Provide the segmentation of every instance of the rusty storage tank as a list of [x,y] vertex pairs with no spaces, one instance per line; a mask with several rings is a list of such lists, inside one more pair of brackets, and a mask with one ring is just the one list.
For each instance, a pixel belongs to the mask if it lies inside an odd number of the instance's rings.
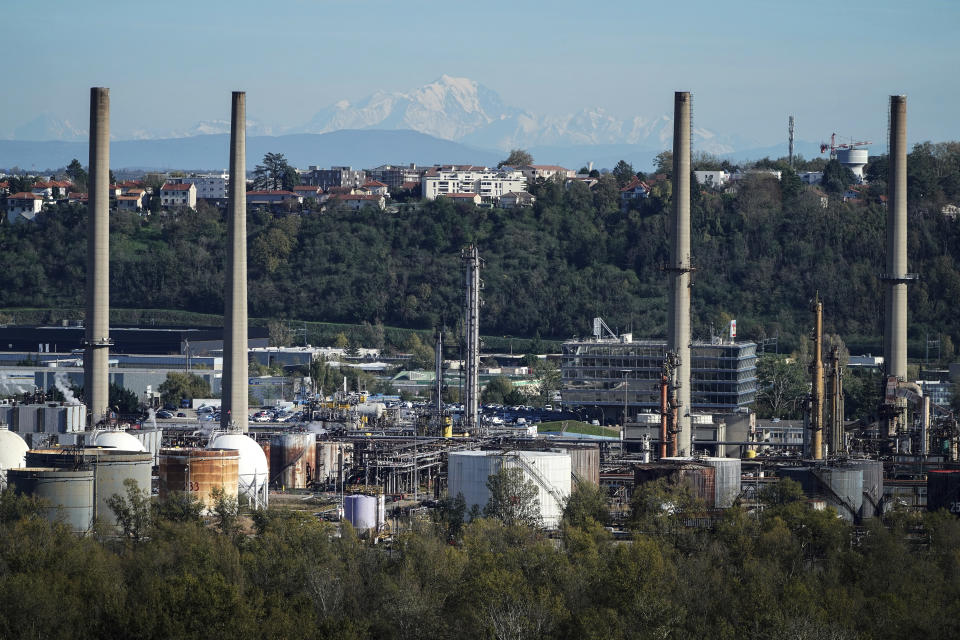
[[932,470],[927,472],[927,511],[934,511],[944,509],[956,515],[960,515],[960,470]]
[[712,509],[716,507],[715,468],[692,461],[679,460],[661,461],[655,463],[635,466],[634,477],[636,487],[662,478],[673,484],[689,483],[695,497],[703,502],[706,508]]
[[239,451],[230,449],[167,448],[160,451],[159,478],[159,496],[161,500],[176,492],[184,492],[202,501],[208,513],[215,505],[211,494],[215,488],[222,488],[226,498],[234,500],[238,499]]
[[352,462],[353,458],[353,443],[321,441],[316,443],[316,463],[315,482],[322,483],[332,483],[341,482],[341,464],[343,468],[342,471],[345,475]]
[[566,452],[570,455],[573,478],[575,482],[585,481],[599,486],[600,478],[600,451],[598,445],[582,444],[574,444],[572,445],[561,445],[557,448]]
[[115,516],[106,502],[115,494],[126,496],[127,492],[125,481],[129,479],[135,481],[139,489],[150,494],[152,489],[152,470],[153,456],[149,453],[121,451],[110,449],[89,447],[85,448],[51,449],[29,451],[26,456],[27,466],[34,467],[53,467],[63,469],[93,468],[94,474],[94,518],[103,522],[109,526],[116,526]]
[[271,436],[270,443],[270,474],[271,484],[276,487],[290,489],[298,489],[305,488],[313,483],[316,473],[316,460],[315,433],[282,433]]
[[847,521],[859,520],[864,499],[863,494],[863,474],[861,469],[848,466],[824,466],[822,467],[787,467],[777,470],[777,476],[792,479],[800,484],[805,495],[812,498],[824,499],[829,506],[836,509],[838,514]]
[[18,493],[30,495],[45,500],[48,504],[40,510],[41,515],[52,522],[61,518],[74,533],[85,534],[91,530],[94,520],[94,493],[95,473],[93,469],[81,469],[77,470],[47,467],[28,467],[7,470],[9,486]]
[[732,506],[741,492],[742,465],[740,458],[711,457],[699,458],[699,463],[715,468],[715,507],[720,508],[728,508]]

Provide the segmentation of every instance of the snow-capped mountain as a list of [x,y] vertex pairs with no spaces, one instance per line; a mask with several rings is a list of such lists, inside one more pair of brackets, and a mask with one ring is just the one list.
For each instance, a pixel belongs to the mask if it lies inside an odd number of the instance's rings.
[[13,129],[13,138],[18,140],[47,141],[53,140],[74,141],[86,139],[88,130],[77,128],[68,121],[60,118],[49,112],[43,112],[31,120]]
[[[386,93],[381,91],[355,103],[339,101],[321,110],[306,124],[292,131],[306,133],[322,133],[344,129],[410,129],[444,139],[457,141],[480,147],[506,150],[519,147],[630,144],[659,149],[668,147],[672,137],[672,117],[666,116],[620,120],[599,108],[587,109],[568,115],[540,115],[506,105],[497,93],[470,79],[443,75],[438,80],[411,91]],[[734,148],[729,141],[721,140],[711,131],[696,127],[693,132],[695,145],[699,150],[725,154]]]

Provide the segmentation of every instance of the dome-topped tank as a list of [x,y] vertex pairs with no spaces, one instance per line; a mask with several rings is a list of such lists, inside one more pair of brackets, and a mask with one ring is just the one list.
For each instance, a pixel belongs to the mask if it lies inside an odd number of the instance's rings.
[[[0,475],[4,475],[3,472],[9,469],[22,468],[25,466],[25,457],[29,447],[23,438],[16,433],[9,431],[5,425],[0,425]],[[0,480],[5,479],[0,476]]]
[[237,432],[223,432],[214,434],[206,449],[233,449],[239,452],[238,477],[239,493],[247,497],[254,507],[266,506],[268,493],[267,486],[269,474],[269,468],[266,456],[260,445],[254,440],[248,436]]
[[135,437],[124,431],[116,430],[98,432],[95,437],[92,446],[117,449],[121,451],[140,452],[146,451],[141,441]]

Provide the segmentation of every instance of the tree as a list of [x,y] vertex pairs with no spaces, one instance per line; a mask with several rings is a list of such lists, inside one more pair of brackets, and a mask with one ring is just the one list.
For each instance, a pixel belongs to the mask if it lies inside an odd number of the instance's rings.
[[508,157],[504,160],[498,163],[497,168],[502,168],[503,166],[516,167],[524,166],[533,164],[533,156],[525,150],[521,149],[512,149]]
[[797,413],[808,392],[808,386],[803,365],[795,361],[789,361],[786,357],[769,354],[758,359],[758,374],[759,390],[757,396],[757,414],[765,417],[788,418]]
[[483,510],[483,516],[497,519],[509,526],[518,525],[536,527],[541,525],[540,505],[537,486],[533,481],[527,479],[521,468],[504,466],[495,474],[488,477],[486,485],[490,493],[489,499]]
[[115,493],[107,499],[106,503],[113,513],[117,523],[123,532],[124,537],[128,538],[135,542],[141,542],[150,524],[151,508],[151,497],[149,489],[141,490],[136,480],[129,478],[123,482],[126,492],[126,497]]
[[263,162],[255,167],[253,174],[253,188],[264,190],[289,190],[299,184],[299,176],[294,168],[290,166],[283,154],[269,152],[263,157]]
[[514,391],[513,383],[506,376],[501,375],[491,378],[481,393],[482,402],[485,404],[503,404],[506,398],[510,396]]
[[65,172],[74,186],[74,190],[78,192],[86,192],[87,190],[88,175],[78,160],[75,157],[67,167]]
[[597,485],[585,480],[579,480],[569,497],[563,511],[563,520],[571,526],[580,527],[585,527],[593,523],[605,524],[609,518],[606,493]]
[[161,394],[161,399],[164,404],[173,404],[179,406],[181,399],[206,398],[211,396],[210,386],[206,379],[191,373],[171,372],[167,374],[167,379],[157,388]]
[[843,193],[849,185],[856,183],[856,178],[852,171],[847,167],[843,165],[836,159],[829,160],[824,168],[821,183],[822,188],[829,193],[836,194]]
[[673,165],[673,155],[672,151],[663,151],[655,156],[654,160],[655,174],[665,174],[668,178],[672,175]]
[[137,395],[133,392],[113,382],[109,387],[109,405],[116,408],[121,413],[134,413],[139,409],[140,403]]
[[618,187],[622,188],[632,181],[637,176],[632,166],[632,165],[623,160],[620,160],[612,171],[612,173],[617,182]]

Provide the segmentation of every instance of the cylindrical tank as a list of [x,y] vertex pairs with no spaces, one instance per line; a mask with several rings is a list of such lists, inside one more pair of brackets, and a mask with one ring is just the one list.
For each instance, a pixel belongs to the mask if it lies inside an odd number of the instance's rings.
[[127,493],[125,481],[129,479],[134,480],[140,490],[150,494],[152,490],[152,467],[153,457],[148,453],[121,451],[110,449],[88,447],[80,449],[58,449],[32,450],[27,452],[26,461],[27,465],[33,467],[54,467],[64,469],[73,469],[83,465],[88,465],[94,469],[95,517],[110,526],[116,526],[116,518],[106,502],[115,494],[126,497]]
[[837,151],[837,158],[838,162],[851,170],[857,178],[862,180],[863,176],[863,169],[868,162],[869,157],[869,153],[867,149],[842,149]]
[[600,454],[598,445],[561,445],[556,447],[566,452],[571,457],[571,466],[574,482],[589,482],[595,485],[599,485],[600,477]]
[[269,469],[267,459],[261,446],[254,440],[248,436],[237,432],[228,432],[215,435],[208,444],[207,449],[235,449],[239,452],[238,475],[238,493],[250,500],[254,507],[266,506],[268,498],[267,486]]
[[377,525],[378,500],[376,496],[359,495],[349,495],[344,498],[344,517],[356,530],[362,530],[375,529]]
[[852,521],[858,518],[863,504],[863,478],[861,469],[846,467],[826,467],[813,470],[814,474],[822,484],[822,491],[827,501],[835,506],[842,518]]
[[540,451],[519,451],[506,453],[497,451],[462,451],[450,453],[448,459],[448,487],[451,498],[463,493],[468,511],[475,505],[482,510],[491,498],[486,484],[489,476],[494,475],[504,467],[521,469],[526,480],[532,481],[537,486],[542,524],[547,528],[557,527],[562,516],[563,503],[570,494],[572,481],[571,458],[566,452]]
[[706,457],[698,460],[703,464],[715,469],[715,498],[714,503],[717,508],[730,508],[741,492],[741,460],[737,458]]
[[284,433],[271,435],[270,446],[270,478],[272,486],[290,489],[306,488],[315,481],[317,462],[316,456],[315,433]]
[[703,502],[705,507],[710,509],[715,507],[716,493],[715,469],[710,466],[689,460],[664,458],[656,463],[635,466],[634,471],[635,486],[639,486],[663,478],[672,484],[688,483],[694,496]]
[[860,518],[870,518],[881,515],[882,501],[884,493],[883,478],[883,462],[876,460],[850,460],[846,466],[860,469],[862,474],[863,498]]
[[99,431],[94,438],[90,446],[115,449],[121,451],[138,452],[144,452],[146,450],[142,442],[137,438],[122,430]]
[[321,441],[316,444],[316,482],[327,483],[338,481],[341,471],[341,453],[343,457],[343,473],[346,473],[346,469],[352,462],[352,453],[353,447],[352,443]]
[[944,509],[956,515],[960,515],[960,470],[932,470],[927,472],[927,511],[934,511]]
[[239,452],[231,449],[187,449],[173,448],[161,450],[159,469],[159,496],[161,500],[166,499],[172,492],[186,492],[199,499],[203,502],[208,512],[215,507],[212,493],[215,488],[222,488],[225,498],[236,500],[238,496],[238,488]]
[[364,416],[372,417],[377,419],[381,418],[385,411],[385,406],[383,403],[375,402],[369,402],[367,403],[361,403],[354,406],[353,408],[359,415]]
[[25,459],[28,449],[28,445],[22,437],[15,433],[8,430],[6,426],[0,425],[0,484],[5,480],[4,475],[5,470],[20,468],[25,467]]
[[41,508],[41,514],[51,522],[61,518],[74,533],[84,534],[91,530],[94,519],[94,469],[73,470],[45,467],[28,467],[8,470],[8,480],[10,485],[16,492],[40,498],[48,502],[48,506]]

